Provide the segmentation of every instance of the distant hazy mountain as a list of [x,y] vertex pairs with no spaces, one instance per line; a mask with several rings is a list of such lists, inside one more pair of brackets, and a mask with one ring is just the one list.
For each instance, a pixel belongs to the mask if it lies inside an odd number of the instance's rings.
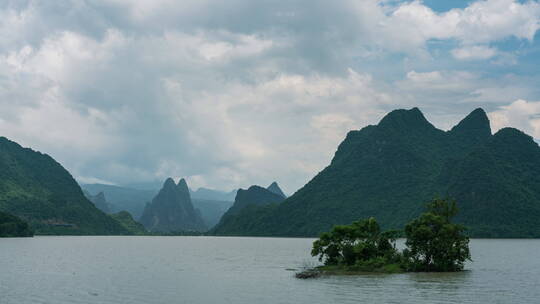
[[206,227],[198,211],[194,209],[191,199],[188,187],[185,180],[181,179],[177,185],[171,178],[168,178],[159,192],[154,198],[151,203],[147,204],[140,221],[149,231],[169,232],[182,231],[205,231]]
[[395,110],[383,118],[378,125],[366,127],[358,131],[351,131],[339,146],[331,163],[301,189],[280,204],[247,209],[235,219],[235,230],[224,232],[229,234],[287,236],[315,236],[337,224],[345,224],[360,219],[374,216],[384,228],[402,229],[407,222],[421,213],[426,202],[437,196],[456,198],[460,211],[457,220],[470,228],[470,234],[479,237],[540,237],[540,148],[531,137],[514,128],[503,128],[492,136],[487,116],[482,109],[476,109],[451,130],[446,132],[436,128],[427,121],[418,108],[408,110]]
[[192,201],[194,208],[200,211],[202,219],[208,228],[215,226],[219,221],[225,212],[232,206],[233,202],[229,201],[204,200],[200,199],[192,199]]
[[111,213],[111,206],[106,200],[105,196],[103,192],[101,192],[97,193],[99,194],[93,195],[89,193],[85,190],[83,190],[85,197],[89,199],[97,208],[106,213]]
[[205,188],[200,188],[195,191],[192,191],[191,194],[192,199],[208,200],[221,201],[228,201],[233,202],[235,198],[236,194],[236,190],[231,191],[227,192],[216,190]]
[[117,222],[95,207],[83,194],[82,190],[69,173],[62,166],[49,156],[21,146],[0,136],[0,210],[17,216],[28,222],[37,234],[126,234],[130,233]]
[[284,198],[286,198],[286,196],[281,189],[277,183],[278,182],[274,182],[266,188],[266,189],[275,194],[277,194],[283,197]]
[[[85,189],[83,191],[86,197],[99,209],[106,213],[110,213],[110,216],[118,222],[133,235],[144,235],[148,232],[142,224],[134,220],[132,214],[127,211],[116,211],[118,208],[114,205],[108,202],[104,193],[100,191],[98,194],[94,195],[89,194]],[[137,194],[149,192],[148,191],[144,191],[132,189],[113,186],[95,184],[90,186],[90,188],[104,188],[109,192],[121,198],[120,203],[122,206],[126,205],[131,208],[136,208],[137,201],[140,197]],[[135,196],[135,203],[128,198]],[[112,213],[114,209],[117,213]]]
[[[142,215],[145,205],[150,202],[157,193],[162,185],[160,185],[153,190],[143,190],[121,186],[101,184],[82,184],[81,187],[93,197],[98,193],[103,192],[107,200],[109,213],[119,212],[123,210],[128,211],[135,219],[139,219]],[[191,196],[194,207],[200,211],[206,226],[213,227],[225,212],[233,203],[236,190],[229,192],[215,190],[204,188],[200,188],[196,191],[191,191]],[[144,188],[148,188],[155,183],[152,182],[148,183],[141,183],[134,185]]]
[[154,181],[143,182],[133,183],[122,185],[122,187],[127,188],[139,190],[144,190],[155,191],[156,194],[159,189],[160,189],[162,185],[162,181],[158,180],[154,180]]
[[[272,192],[259,186],[255,185],[246,190],[239,189],[236,196],[234,204],[222,217],[220,221],[210,232],[211,234],[222,235],[241,235],[250,230],[248,227],[244,227],[243,224],[245,222],[244,217],[247,214],[253,215],[253,212],[258,212],[261,210],[265,210],[264,207],[284,201],[284,196]],[[251,224],[257,224],[254,220]]]
[[143,190],[120,186],[101,184],[82,184],[81,186],[84,190],[93,195],[103,192],[109,204],[109,208],[111,213],[123,211],[127,211],[136,219],[141,218],[145,205],[157,194],[159,187],[154,190]]
[[13,215],[0,211],[0,237],[28,237],[33,236],[33,232],[28,223]]

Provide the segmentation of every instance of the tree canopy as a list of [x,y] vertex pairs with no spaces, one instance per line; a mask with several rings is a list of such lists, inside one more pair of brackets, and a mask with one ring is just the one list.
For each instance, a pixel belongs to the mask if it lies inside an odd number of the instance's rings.
[[464,233],[466,229],[463,225],[451,223],[451,219],[458,213],[456,202],[452,200],[439,199],[435,199],[427,205],[428,211],[405,226],[406,243],[407,249],[403,251],[408,263],[407,267],[413,271],[458,271],[463,270],[464,264],[467,260],[471,260],[469,245],[469,239]]
[[399,256],[395,246],[395,242],[398,232],[392,231],[381,232],[380,226],[374,218],[368,219],[354,222],[350,225],[342,225],[334,226],[331,231],[321,234],[320,239],[314,242],[311,254],[318,257],[326,265],[339,265],[356,266],[356,270],[368,270],[374,267],[379,267],[399,261]]
[[388,231],[382,231],[375,218],[356,221],[349,225],[338,225],[333,227],[330,232],[322,233],[319,239],[314,242],[311,254],[318,257],[326,266],[341,266],[349,270],[372,271],[385,271],[389,269],[405,271],[462,271],[466,261],[471,259],[469,248],[469,238],[464,234],[466,227],[450,222],[458,211],[456,202],[448,199],[435,199],[427,204],[427,211],[406,225],[405,231],[406,241],[406,248],[400,253],[396,248],[396,239],[400,232],[394,230]]
[[4,212],[0,212],[0,237],[29,237],[33,236],[33,231],[30,226],[26,222],[15,216]]

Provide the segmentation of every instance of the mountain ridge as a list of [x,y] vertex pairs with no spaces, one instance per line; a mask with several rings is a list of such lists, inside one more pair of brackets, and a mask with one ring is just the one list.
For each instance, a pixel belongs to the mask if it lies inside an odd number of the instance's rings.
[[152,200],[152,199],[157,193],[159,189],[155,190],[143,190],[121,186],[102,184],[81,184],[81,188],[91,195],[103,192],[105,195],[109,204],[110,213],[116,213],[122,211],[127,211],[136,219],[140,218],[144,210],[145,205]]
[[[246,211],[241,219],[237,219],[234,227],[244,227],[243,231],[235,231],[236,234],[269,236],[315,236],[337,224],[347,224],[355,220],[375,216],[384,228],[401,229],[404,224],[421,213],[425,203],[437,196],[455,197],[462,211],[458,220],[470,227],[470,235],[482,237],[540,237],[540,182],[536,176],[540,176],[540,148],[531,137],[514,128],[504,128],[492,135],[487,116],[482,109],[474,110],[449,131],[439,130],[429,123],[418,108],[407,110],[395,110],[390,112],[376,125],[367,126],[359,130],[350,131],[340,144],[330,164],[299,190],[280,204]],[[504,225],[499,226],[490,218],[499,218]],[[490,185],[497,185],[501,191]]]
[[147,204],[139,221],[151,232],[167,232],[190,231],[205,231],[206,227],[199,212],[194,208],[191,199],[189,189],[186,182],[182,177],[176,185],[172,178],[167,178],[158,194],[153,198],[151,203]]
[[266,189],[275,194],[282,196],[284,198],[288,197],[283,193],[283,192],[279,186],[277,182],[272,182]]
[[252,185],[246,190],[242,189],[238,189],[234,204],[224,214],[217,225],[209,231],[209,234],[218,235],[241,235],[236,233],[236,231],[240,231],[241,227],[235,227],[235,224],[238,223],[238,218],[241,218],[243,213],[251,208],[258,207],[266,207],[275,204],[281,203],[285,198],[284,196],[274,193],[267,189],[256,185]]

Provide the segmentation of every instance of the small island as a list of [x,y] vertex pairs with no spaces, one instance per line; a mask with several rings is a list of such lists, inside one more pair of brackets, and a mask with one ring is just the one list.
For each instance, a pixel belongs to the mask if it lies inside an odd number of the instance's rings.
[[457,205],[455,201],[447,199],[433,199],[427,206],[427,211],[406,225],[404,232],[406,249],[399,251],[396,247],[396,240],[402,233],[396,230],[382,231],[375,218],[371,218],[354,222],[349,225],[335,225],[330,232],[325,232],[313,244],[311,255],[317,256],[324,265],[302,271],[296,274],[296,278],[312,278],[324,275],[375,273],[430,272],[448,272],[463,271],[466,260],[471,260],[469,245],[469,239],[465,234],[466,227],[451,222],[457,211]]

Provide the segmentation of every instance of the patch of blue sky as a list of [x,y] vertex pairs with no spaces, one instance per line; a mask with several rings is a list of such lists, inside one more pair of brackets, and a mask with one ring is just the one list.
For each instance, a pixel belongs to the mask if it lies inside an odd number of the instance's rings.
[[[462,9],[477,1],[465,0],[420,0],[423,4],[429,7],[433,10],[440,13],[445,12],[457,8]],[[532,0],[517,0],[518,3],[524,3],[529,2]],[[402,1],[405,2],[412,2],[410,1]],[[481,1],[486,1],[484,0],[478,0]]]
[[475,1],[463,0],[424,0],[420,2],[429,7],[433,10],[437,12],[445,12],[455,8],[463,8],[467,7],[470,3]]
[[496,47],[498,53],[491,61],[494,65],[498,65],[501,70],[518,74],[525,76],[530,75],[538,75],[540,72],[538,68],[540,65],[540,36],[538,31],[532,41],[524,39],[520,39],[516,37],[510,37],[502,41],[498,41],[491,44],[491,47]]

